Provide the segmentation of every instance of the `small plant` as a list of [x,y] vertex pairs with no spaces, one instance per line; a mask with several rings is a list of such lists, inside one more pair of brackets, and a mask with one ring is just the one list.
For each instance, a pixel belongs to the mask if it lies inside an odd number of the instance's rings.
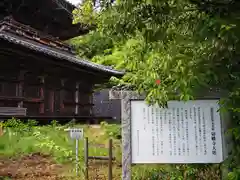
[[38,122],[36,120],[32,120],[30,118],[27,122],[27,125],[30,127],[34,127],[38,125]]
[[33,127],[35,127],[37,124],[38,123],[34,120],[28,120],[27,123],[23,123],[22,121],[18,119],[12,118],[13,119],[9,119],[5,122],[1,124],[2,126],[6,128],[10,128],[14,131],[19,133],[23,133],[32,131]]
[[112,124],[108,124],[108,123],[104,121],[102,122],[101,123],[101,127],[105,132],[107,136],[115,139],[121,139],[118,137],[121,137],[121,129],[119,125]]
[[9,119],[5,122],[3,124],[4,127],[10,127],[15,129],[19,128],[26,127],[26,124],[25,124],[18,119],[12,118],[13,119]]
[[52,120],[51,123],[52,127],[57,127],[59,125],[57,120]]

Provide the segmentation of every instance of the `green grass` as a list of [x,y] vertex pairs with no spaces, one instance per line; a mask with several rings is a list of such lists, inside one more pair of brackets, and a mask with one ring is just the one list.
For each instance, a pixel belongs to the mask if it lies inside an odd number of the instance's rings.
[[[8,127],[4,127],[4,134],[0,138],[0,157],[17,157],[21,155],[25,155],[33,153],[38,152],[45,154],[51,155],[53,159],[57,162],[61,164],[68,164],[74,171],[75,155],[75,141],[70,138],[68,132],[63,130],[70,127],[70,126],[79,127],[84,129],[84,136],[89,138],[89,156],[108,156],[108,142],[111,137],[113,139],[114,149],[114,155],[116,158],[116,163],[121,165],[121,141],[116,138],[120,133],[120,125],[111,125],[104,123],[101,124],[100,128],[95,128],[91,126],[83,125],[76,125],[70,124],[63,126],[58,125],[55,121],[51,125],[45,126],[36,126],[32,125],[24,124],[17,120],[12,119],[5,125]],[[138,167],[133,167],[134,172],[133,173],[134,179],[146,179],[143,174],[149,175],[150,169],[145,166]],[[79,149],[80,171],[83,172],[84,152],[84,140],[79,140]],[[121,172],[121,168],[116,168],[112,171],[120,178]],[[107,172],[107,167],[101,171]],[[98,147],[98,145],[105,146],[105,148],[101,147]],[[151,168],[156,171],[155,167]],[[139,176],[142,178],[136,178]]]
[[[26,125],[17,120],[13,119],[5,123],[4,132],[3,136],[0,137],[0,158],[18,157],[18,156],[31,154],[36,152],[49,155],[57,162],[66,166],[66,176],[74,176],[75,160],[75,141],[69,138],[69,133],[63,130],[70,127],[80,127],[84,129],[84,136],[89,138],[89,156],[108,156],[108,142],[111,137],[113,139],[114,149],[113,149],[116,160],[116,164],[121,164],[121,140],[117,139],[121,132],[120,125],[112,125],[102,122],[100,127],[96,128],[92,126],[71,124],[63,126],[58,125],[54,120],[51,125],[45,126],[35,126],[33,121],[29,121]],[[181,165],[177,167],[169,165],[137,165],[132,167],[132,180],[148,180],[169,179],[170,176],[172,180],[183,179],[183,172],[186,172],[191,175],[191,173],[195,176],[197,168]],[[80,176],[83,177],[84,165],[84,141],[80,139],[79,144]],[[121,179],[121,168],[114,166],[113,173],[117,180]],[[107,175],[108,171],[108,166],[101,166],[101,172]],[[105,145],[105,148],[93,146],[93,144]],[[161,178],[159,178],[159,174],[161,174]],[[215,178],[209,178],[213,180]],[[204,171],[206,171],[205,167]]]

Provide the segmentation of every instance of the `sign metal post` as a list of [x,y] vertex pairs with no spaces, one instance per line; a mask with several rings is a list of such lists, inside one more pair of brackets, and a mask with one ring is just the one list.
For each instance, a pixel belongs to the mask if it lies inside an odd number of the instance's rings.
[[79,140],[83,138],[83,129],[81,128],[73,128],[71,129],[65,129],[65,131],[69,131],[70,138],[74,140],[75,140],[75,148],[76,164],[76,174],[78,177],[78,165],[79,161],[78,157],[79,145]]
[[77,138],[76,140],[76,174],[78,177],[78,142],[79,142]]

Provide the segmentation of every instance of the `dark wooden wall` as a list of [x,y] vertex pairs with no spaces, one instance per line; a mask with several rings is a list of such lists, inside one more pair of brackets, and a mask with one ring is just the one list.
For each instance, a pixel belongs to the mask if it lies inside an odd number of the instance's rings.
[[6,55],[0,52],[0,107],[23,107],[27,108],[27,115],[30,116],[91,116],[93,104],[92,101],[92,90],[93,84],[86,74],[78,74],[73,71],[66,68],[63,68],[48,64],[45,61],[41,62],[31,58],[27,59],[21,57]]

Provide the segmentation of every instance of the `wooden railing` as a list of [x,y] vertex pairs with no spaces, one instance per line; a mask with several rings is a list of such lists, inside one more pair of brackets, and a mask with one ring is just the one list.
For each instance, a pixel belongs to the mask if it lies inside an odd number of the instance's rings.
[[0,107],[0,116],[26,116],[27,112],[27,109],[26,108],[12,107]]

